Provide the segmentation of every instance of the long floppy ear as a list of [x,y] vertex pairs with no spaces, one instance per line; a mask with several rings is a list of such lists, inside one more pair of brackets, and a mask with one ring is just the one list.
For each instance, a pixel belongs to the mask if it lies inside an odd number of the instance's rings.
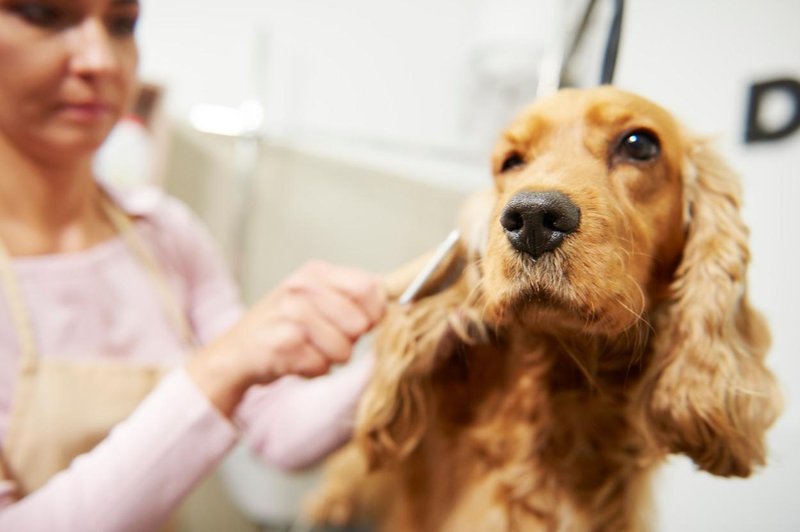
[[[455,250],[439,267],[413,303],[406,305],[391,303],[378,329],[375,343],[376,363],[373,377],[361,400],[356,427],[356,439],[366,455],[371,468],[402,459],[412,452],[426,431],[432,405],[430,378],[434,369],[460,345],[485,341],[489,333],[481,320],[482,297],[480,286],[480,256],[484,248],[485,229],[491,204],[491,196],[485,192],[471,197],[462,209],[459,224],[461,238]],[[418,260],[388,278],[387,285],[390,295],[399,293],[399,286],[405,287],[412,278],[408,271],[417,272],[424,262]]]
[[653,316],[656,334],[652,362],[643,381],[642,405],[659,442],[671,451],[688,455],[702,469],[720,476],[748,476],[754,467],[765,463],[765,432],[777,417],[782,402],[774,377],[763,363],[770,341],[768,328],[762,318],[748,303],[745,276],[750,255],[747,245],[748,230],[740,216],[741,193],[738,178],[703,141],[692,142],[684,173],[684,188],[687,223],[687,242],[671,288],[672,300]]

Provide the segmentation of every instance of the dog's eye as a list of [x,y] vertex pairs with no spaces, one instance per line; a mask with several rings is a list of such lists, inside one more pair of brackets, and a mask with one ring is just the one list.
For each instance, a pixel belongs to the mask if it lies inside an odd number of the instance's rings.
[[500,171],[501,173],[525,165],[525,160],[519,153],[513,152],[506,157],[501,166]]
[[617,150],[618,155],[630,160],[639,161],[649,161],[654,159],[658,156],[660,149],[658,140],[653,133],[645,130],[637,130],[627,134],[622,138]]

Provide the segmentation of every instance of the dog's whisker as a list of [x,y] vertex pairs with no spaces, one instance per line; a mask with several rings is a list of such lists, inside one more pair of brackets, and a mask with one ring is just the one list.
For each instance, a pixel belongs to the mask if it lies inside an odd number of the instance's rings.
[[596,392],[602,393],[604,391],[594,376],[592,371],[587,367],[585,361],[581,360],[580,355],[576,354],[571,347],[566,344],[560,337],[559,340],[559,345],[563,352],[567,354],[586,379],[590,387]]

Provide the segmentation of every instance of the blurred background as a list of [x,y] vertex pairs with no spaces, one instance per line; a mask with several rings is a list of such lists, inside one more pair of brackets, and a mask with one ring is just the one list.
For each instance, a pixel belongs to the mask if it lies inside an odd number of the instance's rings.
[[[595,86],[601,78],[608,39],[622,1],[578,0],[194,0],[144,0],[140,27],[142,92],[135,113],[120,124],[98,158],[99,172],[119,185],[152,182],[186,201],[209,226],[235,271],[246,299],[252,302],[307,259],[320,258],[385,272],[434,246],[449,232],[459,203],[470,191],[491,185],[487,156],[499,131],[517,111],[553,85]],[[657,531],[800,531],[800,509],[795,484],[800,477],[800,371],[798,314],[800,257],[795,216],[800,188],[800,4],[797,0],[628,0],[624,5],[612,82],[661,103],[692,129],[715,137],[720,150],[745,179],[745,217],[752,228],[751,300],[769,317],[775,337],[769,363],[785,387],[787,410],[770,434],[770,465],[749,480],[723,480],[695,471],[689,461],[675,457],[658,477],[655,487]],[[261,465],[242,446],[188,504],[190,530],[248,531],[286,529],[294,520],[301,498],[317,478],[317,471],[288,475]]]

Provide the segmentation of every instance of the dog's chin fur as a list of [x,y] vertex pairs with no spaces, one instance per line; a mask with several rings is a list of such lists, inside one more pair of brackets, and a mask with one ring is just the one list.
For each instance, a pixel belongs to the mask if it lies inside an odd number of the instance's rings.
[[[500,328],[514,325],[551,334],[570,332],[611,336],[622,334],[643,321],[643,294],[631,280],[624,278],[615,282],[605,281],[618,289],[609,297],[601,297],[574,286],[571,273],[574,269],[570,263],[569,251],[556,250],[535,260],[524,254],[509,249],[500,268],[501,273],[490,276],[494,281],[490,286],[487,282],[483,286],[486,305],[484,319]],[[484,267],[488,269],[496,267],[492,260],[484,260]]]

